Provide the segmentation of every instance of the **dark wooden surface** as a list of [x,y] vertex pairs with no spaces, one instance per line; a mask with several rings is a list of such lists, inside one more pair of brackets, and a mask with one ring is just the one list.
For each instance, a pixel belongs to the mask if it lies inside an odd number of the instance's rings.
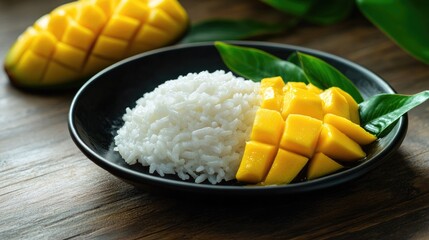
[[[112,176],[86,158],[73,143],[68,133],[66,119],[73,93],[54,95],[36,95],[19,91],[10,85],[4,73],[0,71],[0,239],[67,239],[72,238],[133,239],[137,238],[160,239],[164,238],[187,239],[251,239],[255,238],[314,239],[429,239],[429,107],[428,103],[409,113],[409,130],[403,144],[395,154],[381,166],[353,182],[326,190],[304,195],[279,197],[267,199],[198,199],[159,195],[138,190]],[[429,66],[414,60],[356,12],[353,17],[341,23],[325,27],[304,24],[280,36],[265,38],[259,40],[300,45],[336,54],[356,62],[370,69],[388,81],[398,92],[411,94],[429,88]],[[37,18],[64,1],[34,0],[0,0],[0,56],[3,60],[7,50],[18,35]],[[214,17],[228,17],[233,18],[248,17],[269,20],[280,20],[284,18],[258,1],[239,0],[233,1],[226,0],[210,1],[187,0],[183,2],[193,22]]]

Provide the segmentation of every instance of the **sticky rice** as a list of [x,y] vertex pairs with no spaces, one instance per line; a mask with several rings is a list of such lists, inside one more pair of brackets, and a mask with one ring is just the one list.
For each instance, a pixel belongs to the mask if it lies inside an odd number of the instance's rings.
[[133,109],[127,108],[123,117],[124,125],[119,129],[115,138],[116,149],[128,164],[140,163],[144,166],[148,166],[150,173],[156,173],[162,176],[166,174],[176,174],[180,179],[185,180],[192,178],[197,183],[207,181],[213,184],[234,179],[245,147],[245,143],[249,138],[255,114],[260,102],[258,91],[260,84],[234,76],[232,73],[219,70],[212,73],[205,71],[198,73],[191,73],[174,80],[170,80],[159,86],[152,92],[143,94]]

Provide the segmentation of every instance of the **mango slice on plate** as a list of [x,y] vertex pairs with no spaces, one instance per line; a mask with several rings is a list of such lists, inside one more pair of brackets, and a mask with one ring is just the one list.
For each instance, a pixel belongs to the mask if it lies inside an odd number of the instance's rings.
[[304,87],[290,85],[286,91],[285,91],[283,99],[284,99],[283,103],[282,116],[286,119],[289,114],[299,114],[309,116],[318,119],[323,120],[323,107],[321,98],[316,94],[307,90],[304,83]]
[[322,121],[305,115],[294,114],[290,114],[287,118],[285,122],[285,126],[284,131],[282,137],[280,141],[280,147],[286,150],[292,151],[307,157],[311,157],[313,154],[317,144],[322,126]]
[[358,160],[366,156],[366,153],[362,149],[359,144],[354,141],[330,124],[324,123],[320,135],[319,140],[316,151],[321,152],[334,159],[338,159],[344,161],[353,161]]
[[254,140],[273,145],[277,145],[281,137],[283,128],[285,123],[283,119],[278,111],[271,110],[269,109],[259,108],[256,113],[251,135],[251,139]]
[[328,89],[324,91],[319,95],[322,100],[323,104],[323,108],[324,114],[328,114],[329,113],[344,117],[345,118],[350,119],[349,106],[349,105],[345,97],[336,89],[339,89],[334,87]]
[[[344,167],[343,163],[356,161],[365,157],[366,153],[362,149],[361,145],[365,145],[375,141],[376,137],[366,131],[359,124],[359,118],[358,105],[349,94],[337,87],[332,87],[324,91],[313,85],[300,82],[289,82],[284,84],[280,76],[262,79],[259,93],[262,99],[262,103],[256,114],[250,138],[250,143],[246,144],[243,158],[236,177],[238,181],[251,183],[272,184],[287,184],[294,181],[298,177],[306,174],[298,174],[308,169],[305,177],[309,180],[321,177],[337,171]],[[262,151],[259,155],[255,153],[259,147]],[[265,153],[270,149],[270,154]]]
[[307,179],[310,180],[318,178],[335,172],[345,167],[322,153],[316,153],[311,160],[308,165],[307,175]]
[[279,149],[277,154],[271,167],[264,181],[264,184],[286,184],[291,182],[296,177],[306,164],[308,162],[308,158],[298,154],[288,151],[281,149]]
[[254,141],[248,141],[246,145],[243,157],[238,171],[236,175],[236,179],[243,182],[256,183],[261,182],[267,173],[270,168],[275,155],[277,150],[275,146]]
[[33,89],[54,89],[78,86],[94,74],[113,63],[135,54],[165,46],[178,40],[184,33],[188,25],[188,15],[177,0],[81,0],[59,6],[50,13],[43,16],[19,36],[6,55],[4,66],[6,72],[11,82],[18,87]]
[[376,140],[376,136],[375,136],[368,132],[363,128],[359,125],[343,117],[332,114],[326,114],[324,117],[324,122],[330,124],[339,130],[350,138],[357,143],[361,145],[366,145]]
[[261,107],[263,108],[281,111],[283,103],[283,96],[282,92],[285,85],[281,77],[275,77],[271,78],[266,78],[261,81],[260,91],[259,91],[261,98]]

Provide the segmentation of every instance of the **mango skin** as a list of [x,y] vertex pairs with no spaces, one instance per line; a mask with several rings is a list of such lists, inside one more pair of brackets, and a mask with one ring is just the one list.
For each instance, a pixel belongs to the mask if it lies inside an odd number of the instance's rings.
[[10,81],[14,86],[30,90],[54,90],[78,87],[93,75],[104,68],[127,57],[174,43],[184,34],[189,24],[188,16],[182,6],[175,0],[81,0],[59,6],[50,13],[43,16],[21,34],[5,56],[4,69],[8,76]]

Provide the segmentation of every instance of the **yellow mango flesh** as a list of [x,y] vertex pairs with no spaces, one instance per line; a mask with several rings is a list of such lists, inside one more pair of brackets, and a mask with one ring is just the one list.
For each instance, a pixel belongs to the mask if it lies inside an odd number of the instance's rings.
[[251,136],[251,139],[257,141],[273,145],[277,145],[279,141],[282,134],[282,131],[284,127],[284,121],[279,112],[269,109],[259,108],[256,113],[255,119],[253,125]]
[[349,107],[348,103],[346,99],[337,89],[338,88],[330,88],[324,91],[319,95],[322,100],[323,110],[324,114],[329,114],[329,113],[344,117],[345,118],[350,119]]
[[350,117],[349,119],[353,122],[359,125],[360,124],[359,107],[357,103],[350,94],[349,94],[340,88],[334,87],[340,93],[344,96],[349,106],[349,111]]
[[245,149],[241,163],[238,171],[235,178],[239,181],[251,183],[258,183],[262,181],[265,177],[269,169],[276,154],[276,147],[271,145],[262,143],[255,141],[250,141],[246,143]]
[[150,0],[146,1],[134,0],[82,0],[62,5],[40,18],[20,36],[10,49],[6,56],[4,67],[12,83],[20,87],[33,88],[46,88],[77,83],[88,78],[97,72],[111,64],[126,57],[139,53],[164,46],[177,40],[184,32],[188,25],[188,16],[177,0]]
[[324,91],[310,83],[307,85],[307,87],[308,91],[312,92],[316,94],[320,94]]
[[283,103],[282,116],[286,119],[289,114],[299,114],[309,116],[318,119],[323,120],[323,113],[322,102],[319,96],[305,89],[295,87],[291,86],[284,94],[284,99]]
[[327,114],[324,118],[324,122],[329,124],[333,126],[339,130],[350,138],[357,143],[361,145],[365,145],[369,144],[373,142],[377,139],[376,136],[373,135],[368,132],[359,125],[343,117],[332,114]]
[[366,154],[358,144],[343,133],[330,124],[324,123],[322,129],[316,151],[321,152],[330,157],[334,159],[338,159],[344,161],[354,161],[362,158],[366,156]]
[[[365,145],[375,141],[376,137],[367,132],[358,124],[359,120],[358,105],[350,95],[337,87],[333,87],[324,91],[310,84],[291,82],[284,84],[279,77],[274,77],[261,80],[260,97],[268,103],[262,104],[256,115],[250,138],[251,144],[246,144],[244,157],[237,174],[237,179],[243,182],[269,184],[287,184],[294,180],[301,171],[307,166],[307,179],[319,178],[343,168],[342,162],[356,161],[365,157],[366,153],[362,150],[361,145]],[[257,159],[265,159],[257,164],[248,164],[250,153],[256,149],[255,144],[261,144],[267,148],[274,149],[274,154],[265,154]],[[282,105],[278,103],[281,98]],[[268,95],[267,91],[272,91]],[[267,158],[272,155],[272,159]],[[255,166],[264,166],[259,168]],[[262,183],[260,179],[264,179]]]
[[290,90],[293,89],[304,89],[304,90],[308,89],[307,85],[305,83],[301,82],[288,82],[284,85],[283,90],[284,94],[285,93]]
[[310,180],[322,177],[323,176],[333,173],[345,167],[324,154],[319,152],[314,155],[308,165],[307,174],[307,179]]
[[317,144],[322,126],[322,121],[308,116],[296,114],[289,114],[285,122],[285,126],[280,143],[280,147],[286,150],[292,151],[307,157],[311,157],[313,155],[316,145]]
[[308,162],[308,158],[293,152],[288,151],[281,149],[279,149],[277,154],[267,175],[263,183],[267,185],[276,184],[286,184],[291,182],[299,173]]
[[261,107],[263,108],[275,110],[277,111],[281,111],[283,103],[283,95],[282,93],[284,85],[285,85],[281,77],[275,77],[271,78],[266,78],[261,80],[261,84],[259,94],[260,92],[261,100]]

